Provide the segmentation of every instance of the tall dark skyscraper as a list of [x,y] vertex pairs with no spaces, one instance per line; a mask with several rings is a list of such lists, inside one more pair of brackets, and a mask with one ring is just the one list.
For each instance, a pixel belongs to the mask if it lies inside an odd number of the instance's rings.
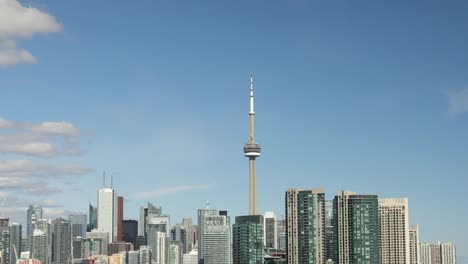
[[22,225],[18,223],[12,223],[10,226],[10,263],[16,263],[17,260],[15,256],[15,250],[19,255],[22,251],[21,245],[22,237]]
[[335,196],[333,208],[334,214],[333,222],[335,238],[335,263],[350,264],[356,263],[367,264],[371,264],[380,263],[379,228],[379,216],[378,199],[377,195],[359,195],[349,191],[341,191]]
[[52,237],[53,243],[53,254],[52,258],[53,260],[53,264],[60,264],[67,263],[71,253],[71,245],[72,241],[71,228],[70,222],[61,218],[57,218],[57,219],[53,221],[53,230],[52,234],[53,238]]
[[89,221],[87,231],[90,232],[94,229],[97,228],[97,208],[89,204]]
[[123,241],[131,243],[136,247],[136,241],[138,234],[138,221],[134,220],[123,220],[122,227],[122,233]]
[[117,200],[117,241],[123,241],[123,236],[122,238],[123,232],[123,224],[124,206],[124,197],[120,196],[118,196]]

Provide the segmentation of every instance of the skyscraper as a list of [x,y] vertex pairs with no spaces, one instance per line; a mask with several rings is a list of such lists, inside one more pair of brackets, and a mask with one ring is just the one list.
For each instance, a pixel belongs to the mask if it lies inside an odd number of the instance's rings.
[[410,264],[420,264],[420,259],[419,240],[419,226],[417,225],[410,225],[409,228],[409,237],[410,257]]
[[203,246],[204,242],[204,231],[205,225],[204,218],[208,217],[209,216],[214,216],[218,215],[218,211],[215,209],[211,209],[208,208],[204,209],[199,209],[198,212],[198,253],[199,263],[201,264],[205,263],[203,262],[204,256],[204,250]]
[[95,229],[90,232],[87,232],[85,244],[85,258],[86,258],[93,255],[107,255],[108,251],[109,237],[109,236],[108,232],[106,232],[100,231]]
[[442,243],[441,246],[441,252],[442,264],[456,264],[456,250],[455,246],[451,243]]
[[122,233],[123,229],[123,224],[124,206],[124,197],[120,196],[118,196],[117,201],[118,199],[117,206],[117,241],[123,241]]
[[379,222],[378,199],[377,195],[358,195],[349,191],[341,191],[335,196],[334,203],[334,217],[335,249],[336,255],[334,261],[335,263],[346,264],[360,263],[361,264],[374,264],[380,262],[379,249]]
[[72,241],[71,232],[71,227],[70,222],[66,220],[61,218],[57,218],[57,219],[53,221],[53,230],[52,234],[53,238],[53,255],[52,259],[54,264],[60,264],[67,263],[71,255],[71,245]]
[[278,220],[277,221],[277,239],[278,249],[282,251],[286,251],[286,220],[282,219]]
[[431,245],[426,243],[420,243],[419,247],[420,255],[420,264],[432,264],[432,260]]
[[97,229],[101,231],[109,233],[109,242],[115,242],[117,237],[117,225],[116,227],[117,221],[117,201],[116,194],[114,190],[110,188],[103,188],[98,190],[98,195]]
[[10,263],[10,233],[9,222],[9,218],[4,217],[0,217],[0,252],[3,257],[4,264],[5,263]]
[[231,251],[230,234],[231,236],[230,227],[230,218],[226,215],[214,215],[203,218],[203,246],[202,246],[204,254],[203,261],[204,264],[231,264],[232,255]]
[[30,237],[32,236],[35,226],[36,220],[41,219],[43,218],[42,213],[43,213],[42,206],[33,205],[29,205],[29,207],[27,210],[27,215],[26,236],[26,245],[25,249],[28,250],[30,249]]
[[87,232],[92,232],[90,231],[97,228],[97,208],[89,204],[89,222],[87,230]]
[[439,242],[435,244],[420,243],[421,260],[421,264],[456,264],[456,251],[455,246],[451,243],[441,243]]
[[123,220],[122,231],[123,240],[126,242],[132,243],[135,247],[136,245],[136,240],[138,233],[138,221],[134,220]]
[[393,263],[409,264],[410,262],[409,225],[408,214],[408,198],[384,198],[379,200],[379,213],[380,235],[380,256],[381,260],[380,264],[395,264]]
[[[34,229],[36,230],[33,230],[33,234],[31,237],[31,247],[30,252],[31,258],[39,260],[43,262],[44,263],[50,263],[49,255],[50,257],[50,255],[48,251],[50,250],[48,246],[48,237],[46,233],[41,230],[37,229]],[[56,262],[54,263],[58,263],[60,262]]]
[[40,243],[46,248],[46,252],[47,252],[44,264],[50,264],[52,261],[52,230],[50,220],[46,219],[40,219],[36,221],[35,228],[33,231],[33,236],[35,233],[35,231],[39,231],[46,237],[46,242],[47,243],[43,244],[42,243],[44,240],[42,237],[37,239],[42,242]]
[[254,131],[254,117],[255,119],[254,104],[253,81],[253,77],[251,74],[250,79],[250,110],[249,114],[250,118],[250,128],[249,139],[247,143],[244,147],[244,155],[249,158],[249,215],[258,215],[258,209],[256,185],[256,158],[260,156],[261,149],[260,145],[255,142]]
[[325,195],[323,189],[304,189],[292,188],[287,190],[286,195],[286,219],[287,241],[287,259],[289,264],[299,264],[303,263],[318,264],[325,264]]
[[275,214],[272,212],[266,212],[264,215],[264,247],[267,248],[272,248],[276,249],[278,248],[277,239],[277,222]]
[[[11,223],[9,228],[10,230],[10,263],[14,264],[17,262],[16,255],[17,253],[19,258],[19,255],[22,251],[21,245],[22,235],[22,225],[18,223]],[[16,250],[16,254],[15,253]]]
[[239,216],[235,218],[235,223],[233,226],[233,264],[263,264],[263,215],[249,215],[247,216]]

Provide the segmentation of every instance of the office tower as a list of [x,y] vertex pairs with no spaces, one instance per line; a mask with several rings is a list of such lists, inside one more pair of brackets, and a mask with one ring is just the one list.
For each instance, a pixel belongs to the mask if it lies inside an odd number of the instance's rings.
[[131,251],[127,252],[127,264],[139,264],[138,255],[138,251]]
[[16,256],[20,256],[19,255],[22,251],[21,243],[22,237],[22,225],[18,223],[11,223],[9,228],[10,230],[10,263],[14,264],[18,261],[17,260]]
[[134,220],[123,220],[122,227],[122,233],[123,241],[131,243],[136,247],[136,241],[138,234],[138,221]]
[[34,229],[32,237],[31,235],[31,242],[30,257],[44,262],[45,263],[50,263],[49,256],[48,239],[48,235],[43,231],[38,229]]
[[419,245],[420,257],[420,264],[432,264],[432,260],[431,245],[426,243],[422,243]]
[[187,254],[183,254],[183,264],[198,264],[198,251],[197,247],[193,247],[195,248],[188,253]]
[[27,215],[26,236],[26,246],[22,249],[27,250],[31,249],[30,248],[30,237],[32,236],[35,226],[36,220],[41,219],[43,218],[42,213],[43,213],[42,206],[29,205],[29,207],[27,210]]
[[169,250],[169,254],[168,263],[171,264],[182,264],[182,250],[181,246],[182,244],[177,241],[171,241]]
[[230,220],[226,212],[221,215],[208,215],[202,219],[203,227],[203,239],[202,248],[204,253],[203,262],[205,264],[231,264],[232,255],[231,250],[230,235]]
[[287,263],[294,264],[306,263],[321,264],[325,263],[325,211],[325,195],[322,188],[316,189],[304,189],[292,188],[287,190],[286,195],[286,222],[287,244]]
[[250,129],[249,138],[247,143],[244,147],[244,155],[249,158],[249,215],[258,215],[258,208],[256,186],[256,158],[260,156],[261,149],[259,144],[255,143],[254,130],[254,121],[255,116],[254,107],[253,80],[253,76],[251,74],[250,79],[250,110],[249,114],[250,120]]
[[272,248],[276,249],[278,248],[277,239],[277,226],[276,222],[277,222],[275,214],[272,212],[266,212],[264,215],[264,247],[267,248]]
[[151,249],[152,255],[152,260],[156,263],[167,264],[167,252],[169,249],[169,244],[168,246],[169,239],[167,236],[166,232],[162,232],[158,229],[151,226],[150,225],[147,229],[147,241],[148,247],[152,248]]
[[117,201],[116,194],[114,190],[110,188],[104,188],[98,190],[97,225],[97,229],[101,231],[109,233],[109,242],[113,242],[116,241],[117,235],[116,231],[118,230],[116,225],[117,221],[116,216],[117,218]]
[[53,245],[52,260],[54,264],[60,264],[67,263],[71,255],[71,245],[72,241],[71,232],[71,227],[70,222],[66,220],[61,218],[57,218],[57,219],[53,221],[52,237]]
[[137,236],[135,247],[136,250],[138,250],[141,246],[146,245],[147,245],[146,240],[147,239],[143,236]]
[[123,228],[123,224],[124,206],[124,199],[122,196],[118,196],[117,201],[117,241],[123,241],[123,235],[122,237]]
[[233,226],[233,247],[232,251],[233,257],[233,264],[263,264],[263,215],[249,215],[247,216],[239,216],[235,218],[235,223]]
[[325,248],[325,260],[332,262],[334,258],[334,236],[333,215],[333,201],[327,200],[329,201],[325,201],[325,240],[324,244]]
[[218,211],[215,209],[209,209],[208,206],[208,202],[207,204],[207,208],[205,209],[199,209],[198,212],[198,228],[197,232],[198,240],[198,252],[199,264],[203,264],[204,252],[203,246],[204,242],[204,229],[205,225],[204,218],[210,216],[214,216],[218,215]]
[[74,215],[69,215],[69,220],[71,225],[72,233],[72,237],[80,237],[84,238],[86,237],[87,223],[87,216],[84,214],[72,214]]
[[146,207],[140,206],[139,211],[139,221],[138,236],[142,236],[145,237],[146,233],[146,220],[148,213],[148,207]]
[[379,249],[379,220],[378,199],[377,195],[358,195],[349,191],[341,191],[335,196],[334,203],[334,219],[333,221],[335,237],[335,249],[336,255],[334,261],[335,263],[346,264],[358,263],[363,264],[374,264],[380,262]]
[[277,220],[277,240],[278,249],[282,251],[286,251],[286,220],[282,219],[281,220]]
[[127,242],[120,241],[118,242],[109,243],[108,246],[107,254],[110,256],[121,252],[125,252],[134,250],[133,246],[132,244]]
[[87,232],[89,232],[92,230],[97,228],[97,207],[95,207],[90,204],[89,205],[89,223],[87,228]]
[[40,230],[46,237],[46,248],[47,254],[45,264],[50,264],[52,261],[52,231],[50,220],[46,219],[40,219],[36,220],[35,228],[33,231],[33,235],[36,230]]
[[9,222],[9,218],[4,217],[0,217],[0,250],[2,257],[4,263],[10,263],[10,233]]
[[139,250],[139,264],[152,264],[152,255],[151,248],[147,246],[141,246],[141,247]]
[[408,213],[408,198],[384,198],[378,200],[379,204],[380,243],[380,264],[392,264],[396,263],[409,264],[410,262],[409,226]]
[[107,232],[104,232],[96,230],[92,230],[91,232],[87,232],[85,243],[85,258],[95,255],[107,255],[107,246],[109,243],[109,236]]
[[409,238],[410,258],[410,264],[420,264],[420,260],[419,243],[419,226],[417,225],[410,225],[409,228]]
[[450,243],[442,243],[441,246],[441,254],[442,264],[456,264],[456,249],[454,245]]

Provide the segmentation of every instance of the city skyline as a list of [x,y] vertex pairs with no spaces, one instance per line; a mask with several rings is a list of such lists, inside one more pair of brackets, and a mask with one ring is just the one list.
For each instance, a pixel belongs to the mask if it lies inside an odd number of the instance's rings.
[[[30,5],[48,15],[43,28],[31,27],[22,32],[15,26],[0,28],[0,154],[0,177],[4,216],[11,215],[10,223],[24,217],[29,204],[42,204],[47,218],[74,212],[87,213],[88,201],[96,206],[96,190],[101,187],[102,171],[113,174],[115,190],[125,198],[125,219],[138,219],[138,207],[150,202],[163,207],[175,220],[187,215],[195,219],[196,209],[203,208],[206,200],[215,208],[228,210],[232,216],[247,215],[248,194],[247,170],[240,146],[248,140],[246,119],[248,75],[254,73],[258,115],[258,141],[267,153],[258,162],[258,214],[271,211],[280,219],[284,212],[284,191],[289,188],[312,188],[323,186],[328,198],[341,189],[376,194],[380,197],[408,197],[410,211],[409,224],[419,224],[420,242],[452,241],[460,256],[468,256],[467,213],[453,214],[457,207],[443,199],[431,199],[435,193],[452,201],[462,201],[468,168],[466,157],[468,124],[467,54],[463,47],[468,43],[465,30],[467,3],[442,4],[430,1],[423,5],[399,2],[342,4],[338,7],[325,3],[249,3],[247,10],[244,3],[144,3],[129,10],[124,3],[66,3],[33,1]],[[115,15],[125,10],[131,19],[122,22],[108,20],[99,11],[100,7]],[[19,54],[22,49],[34,56],[35,61],[25,59],[7,63],[4,54]],[[5,2],[18,3],[12,0],[0,0],[0,20]],[[190,196],[189,201],[181,201],[180,196]],[[107,32],[115,27],[123,33]],[[8,13],[12,16],[19,15],[13,9]]]

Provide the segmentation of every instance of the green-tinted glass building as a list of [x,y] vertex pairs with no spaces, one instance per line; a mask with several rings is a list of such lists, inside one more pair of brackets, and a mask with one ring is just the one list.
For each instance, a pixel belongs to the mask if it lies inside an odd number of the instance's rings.
[[263,215],[249,215],[247,216],[239,216],[235,218],[235,223],[233,226],[233,264],[263,264]]
[[334,200],[334,220],[335,236],[335,263],[346,264],[380,264],[379,247],[379,222],[378,199],[378,195],[358,195],[352,192],[346,191],[340,191]]

